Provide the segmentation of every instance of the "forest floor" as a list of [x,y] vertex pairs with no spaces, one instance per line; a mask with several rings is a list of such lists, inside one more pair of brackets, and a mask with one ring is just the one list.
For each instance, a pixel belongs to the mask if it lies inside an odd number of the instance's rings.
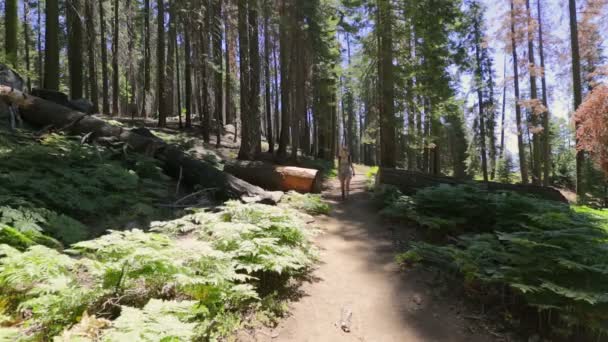
[[[310,281],[303,284],[301,298],[291,304],[290,315],[271,331],[259,331],[253,336],[239,336],[238,340],[261,341],[333,341],[400,341],[495,341],[506,340],[495,333],[462,303],[462,297],[449,289],[447,285],[435,280],[432,273],[422,270],[401,270],[393,258],[402,245],[416,235],[414,227],[393,226],[383,221],[374,209],[370,193],[366,191],[365,173],[360,171],[353,180],[351,197],[345,203],[340,200],[340,189],[337,180],[330,180],[323,197],[334,206],[331,215],[319,218],[316,224],[323,232],[316,240],[321,251],[320,262]],[[340,326],[342,311],[352,312],[350,332],[344,332]]]

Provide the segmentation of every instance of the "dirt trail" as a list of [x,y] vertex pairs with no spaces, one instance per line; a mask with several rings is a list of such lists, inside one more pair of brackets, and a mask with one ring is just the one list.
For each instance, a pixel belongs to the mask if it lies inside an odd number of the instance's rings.
[[[491,337],[470,326],[460,303],[433,295],[433,285],[418,272],[401,272],[393,260],[396,250],[396,230],[383,223],[372,206],[370,195],[365,190],[365,177],[357,175],[353,181],[351,198],[344,203],[338,201],[339,186],[335,181],[324,196],[335,205],[332,214],[328,217],[321,218],[317,223],[325,232],[316,239],[321,251],[321,263],[313,275],[314,281],[302,285],[303,297],[291,305],[291,315],[272,331],[272,341],[386,341],[492,341]],[[352,311],[351,333],[344,333],[339,326],[341,312],[345,306]]]

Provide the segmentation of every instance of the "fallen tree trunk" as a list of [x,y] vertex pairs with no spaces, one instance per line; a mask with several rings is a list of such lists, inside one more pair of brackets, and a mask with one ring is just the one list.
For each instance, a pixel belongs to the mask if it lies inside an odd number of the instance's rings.
[[482,188],[492,192],[505,191],[510,191],[543,199],[568,203],[567,199],[556,189],[548,187],[543,187],[532,185],[522,185],[477,181],[466,181],[451,177],[441,176],[436,176],[414,171],[381,168],[377,175],[377,184],[383,184],[392,185],[396,187],[405,194],[410,195],[423,188],[437,186],[441,184],[457,185],[464,184],[474,184]]
[[17,106],[23,119],[30,124],[40,127],[46,127],[51,126],[57,129],[63,130],[70,134],[88,134],[90,139],[107,138],[115,138],[125,143],[136,152],[145,154],[162,161],[166,173],[175,178],[180,178],[184,182],[193,186],[199,186],[205,188],[218,188],[218,192],[224,199],[237,198],[247,202],[277,203],[283,194],[279,192],[270,192],[219,170],[203,161],[194,158],[186,154],[175,147],[150,134],[142,134],[141,130],[132,130],[112,125],[96,117],[87,115],[64,106],[20,92],[5,86],[0,86],[0,100]]
[[321,174],[318,170],[289,166],[279,166],[264,162],[258,161],[232,161],[225,164],[224,171],[253,184],[257,185],[269,190],[274,190],[287,191],[294,190],[303,193],[317,193],[321,191],[322,185],[322,179]]

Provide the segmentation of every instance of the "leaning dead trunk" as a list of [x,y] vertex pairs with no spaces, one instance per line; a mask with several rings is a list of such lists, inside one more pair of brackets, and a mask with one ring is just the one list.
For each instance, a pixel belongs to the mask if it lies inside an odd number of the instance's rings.
[[225,173],[202,161],[191,157],[173,146],[155,137],[142,135],[131,130],[109,124],[103,120],[39,98],[25,94],[5,86],[0,86],[0,100],[17,106],[24,120],[30,124],[41,127],[51,126],[65,131],[71,134],[90,134],[91,139],[110,137],[115,138],[125,143],[136,152],[143,153],[162,161],[167,174],[177,178],[181,175],[182,181],[191,185],[206,188],[217,188],[224,199],[237,198],[247,202],[260,202],[275,203],[280,200],[282,193],[278,192],[269,192],[233,176]]

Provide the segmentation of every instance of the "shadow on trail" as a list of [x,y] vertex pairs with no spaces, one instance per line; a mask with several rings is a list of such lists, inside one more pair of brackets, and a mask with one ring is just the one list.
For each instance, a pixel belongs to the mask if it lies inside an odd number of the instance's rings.
[[[348,242],[342,253],[349,257],[366,260],[365,267],[356,271],[373,273],[390,284],[383,286],[385,292],[381,296],[389,296],[388,301],[392,311],[401,315],[402,328],[410,330],[421,341],[490,341],[495,340],[465,318],[474,315],[467,316],[462,303],[455,298],[440,292],[440,288],[445,288],[446,284],[440,284],[433,280],[434,274],[424,270],[400,270],[395,261],[395,255],[403,250],[398,246],[409,242],[416,234],[414,228],[399,224],[392,224],[382,219],[375,208],[370,193],[366,191],[365,182],[358,178],[353,182],[350,197],[345,201],[341,201],[340,189],[335,187],[324,193],[324,198],[334,206],[330,217],[339,221],[341,227],[327,234],[336,235]],[[375,331],[363,332],[374,335]],[[362,314],[353,311],[353,315]]]

